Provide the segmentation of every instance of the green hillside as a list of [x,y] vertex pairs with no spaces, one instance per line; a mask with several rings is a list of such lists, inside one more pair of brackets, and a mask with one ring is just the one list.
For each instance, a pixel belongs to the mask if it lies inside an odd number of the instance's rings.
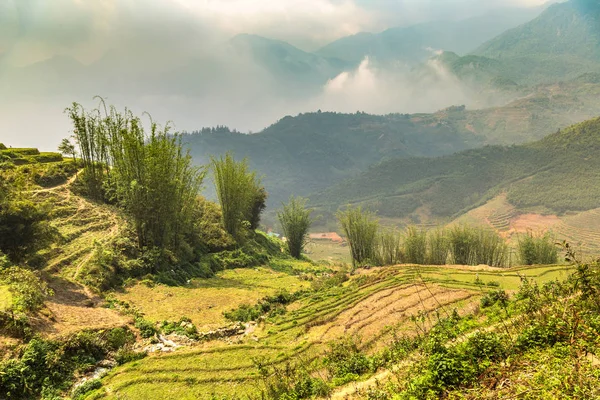
[[[325,189],[384,160],[409,157],[435,157],[488,144],[506,145],[539,139],[550,132],[599,115],[600,75],[589,74],[572,81],[532,88],[516,88],[522,97],[501,107],[472,110],[461,107],[453,107],[431,114],[394,114],[379,116],[362,113],[346,114],[323,112],[301,114],[295,117],[286,117],[259,133],[244,134],[221,127],[194,132],[185,138],[196,164],[206,164],[211,156],[231,151],[239,158],[247,157],[252,168],[264,177],[264,184],[270,195],[270,205],[278,205],[291,194],[306,195]],[[209,184],[207,195],[212,196]]]
[[600,119],[594,119],[571,127],[532,144],[506,147],[489,146],[435,159],[420,158],[400,159],[382,163],[357,177],[346,181],[329,190],[311,197],[312,203],[328,210],[349,203],[363,203],[376,210],[384,217],[406,217],[422,207],[433,216],[439,218],[456,216],[488,200],[501,192],[506,192],[510,203],[522,210],[536,210],[561,214],[570,211],[587,210],[599,207],[600,190],[597,184],[600,180],[600,162],[596,156],[600,146]]
[[292,193],[305,194],[328,187],[336,181],[353,175],[382,160],[414,155],[433,156],[451,153],[480,145],[484,140],[470,132],[462,132],[439,123],[423,123],[414,116],[397,114],[385,116],[378,116],[361,113],[349,114],[321,112],[303,114],[293,117],[286,117],[259,133],[250,135],[230,131],[226,128],[208,129],[188,135],[185,139],[197,164],[207,164],[210,156],[232,151],[237,158],[248,157],[251,166],[264,176],[264,182],[273,204],[278,204]]
[[573,78],[583,73],[600,71],[600,4],[594,0],[573,0],[566,2],[552,5],[537,18],[530,22],[506,32],[479,47],[473,54],[479,56],[497,60],[502,67],[502,76],[523,83],[532,83]]

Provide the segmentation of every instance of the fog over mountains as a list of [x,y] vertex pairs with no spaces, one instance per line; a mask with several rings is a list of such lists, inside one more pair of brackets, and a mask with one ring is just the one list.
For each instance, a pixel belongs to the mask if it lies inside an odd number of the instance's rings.
[[501,33],[534,18],[548,6],[539,1],[415,1],[391,2],[313,0],[309,1],[253,2],[251,8],[245,0],[211,1],[202,3],[184,0],[110,0],[91,2],[68,0],[0,0],[0,126],[2,139],[15,145],[35,145],[52,150],[70,128],[62,110],[74,100],[93,107],[92,96],[100,94],[116,105],[127,105],[137,112],[148,111],[159,121],[174,120],[177,129],[190,131],[204,126],[227,125],[243,131],[260,130],[286,115],[319,110],[378,113],[401,112],[432,112],[456,103],[476,108],[505,103],[511,96],[483,94],[479,82],[456,75],[448,65],[435,58],[442,50],[464,55]]

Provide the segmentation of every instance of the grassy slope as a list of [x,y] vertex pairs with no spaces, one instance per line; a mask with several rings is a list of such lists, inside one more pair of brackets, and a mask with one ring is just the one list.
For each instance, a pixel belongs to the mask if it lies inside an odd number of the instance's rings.
[[[373,351],[391,339],[389,326],[395,326],[395,332],[411,333],[414,328],[409,317],[421,311],[427,312],[457,309],[462,313],[470,313],[485,288],[475,285],[476,276],[485,281],[495,281],[508,290],[517,289],[520,274],[529,275],[540,282],[566,276],[565,267],[542,267],[495,270],[491,268],[459,267],[454,268],[436,267],[392,267],[362,272],[341,288],[335,287],[324,292],[319,292],[290,305],[287,314],[269,319],[254,332],[258,340],[248,338],[235,345],[227,345],[218,341],[168,354],[158,355],[117,368],[103,379],[103,387],[88,398],[151,399],[170,398],[193,399],[209,399],[213,396],[258,395],[257,371],[252,362],[252,357],[264,357],[270,362],[282,365],[287,359],[311,359],[320,355],[327,347],[327,343],[343,335],[361,335],[365,346]],[[207,302],[218,303],[229,295],[225,292],[217,295],[210,291],[198,291],[196,301],[200,304]],[[176,304],[187,298],[187,294],[175,291],[168,301]],[[248,286],[255,285],[252,275],[240,275],[240,282],[247,282]],[[159,294],[164,289],[156,289]]]
[[[83,285],[89,277],[87,273],[98,244],[107,244],[119,237],[121,230],[125,225],[121,216],[114,208],[93,203],[72,193],[70,187],[76,177],[75,173],[76,169],[71,166],[72,161],[60,161],[58,157],[52,157],[41,161],[32,159],[27,163],[21,164],[20,159],[40,155],[37,149],[12,149],[3,150],[17,155],[6,162],[18,165],[6,170],[8,174],[23,175],[28,183],[24,190],[28,191],[34,201],[51,207],[50,215],[52,227],[56,228],[59,238],[53,245],[39,252],[34,265],[42,270],[41,274],[55,294],[47,299],[44,310],[33,321],[35,331],[43,336],[55,337],[70,334],[85,329],[103,329],[126,325],[130,319],[101,306],[103,299]],[[49,182],[63,182],[49,187],[41,187],[35,184],[36,177],[50,175]],[[0,290],[0,298],[7,298],[2,295]]]

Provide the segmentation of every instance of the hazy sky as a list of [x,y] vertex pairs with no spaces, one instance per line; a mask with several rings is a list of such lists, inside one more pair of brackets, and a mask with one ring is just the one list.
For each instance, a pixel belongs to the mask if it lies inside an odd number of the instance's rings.
[[[375,94],[387,86],[374,78],[368,62],[354,72],[339,77],[323,86],[322,93],[315,98],[300,102],[281,98],[271,99],[268,92],[250,72],[254,66],[239,59],[229,66],[233,80],[228,88],[210,88],[211,82],[203,82],[197,89],[206,91],[206,97],[190,99],[172,91],[165,97],[163,89],[136,87],[132,80],[145,73],[161,87],[163,74],[186,66],[189,60],[207,60],[214,55],[214,48],[238,33],[252,33],[289,42],[307,51],[313,51],[335,39],[363,31],[378,32],[394,26],[403,26],[436,19],[463,19],[506,6],[530,7],[542,4],[545,0],[0,0],[0,140],[14,145],[36,145],[51,149],[68,131],[68,122],[61,111],[73,100],[86,101],[98,93],[111,98],[111,93],[103,93],[103,82],[90,82],[88,97],[72,99],[61,91],[61,79],[70,78],[73,68],[70,57],[85,65],[96,65],[105,72],[109,70],[135,90],[135,96],[112,96],[112,100],[137,110],[148,110],[162,120],[174,119],[181,129],[191,129],[214,124],[229,124],[239,129],[259,129],[288,113],[293,114],[324,105],[339,111],[353,111],[354,107],[373,112],[399,112],[420,111],[445,104],[428,104],[428,98],[399,100],[396,94],[379,96],[377,102],[357,103],[349,100],[345,89],[356,94],[363,89]],[[34,64],[58,56],[69,57],[52,64],[56,73],[19,81],[20,71],[30,71]],[[408,83],[401,77],[392,77],[399,88]],[[135,75],[120,75],[124,70],[135,71]],[[419,103],[423,109],[405,109]],[[214,63],[213,70],[221,70],[222,64]],[[210,61],[204,61],[203,67],[211,69]],[[466,94],[459,91],[458,102]],[[366,106],[379,103],[380,108]],[[448,85],[454,87],[456,83],[449,80]],[[435,94],[437,100],[446,98]],[[137,94],[146,89],[143,96]]]
[[82,61],[88,62],[116,43],[152,40],[172,44],[181,41],[196,41],[199,48],[207,42],[241,33],[252,33],[288,41],[310,52],[335,39],[362,31],[381,31],[391,26],[406,25],[441,18],[461,19],[501,7],[514,6],[534,6],[542,4],[547,0],[165,0],[0,0],[0,51],[12,52],[12,62],[22,64],[44,58],[55,52],[74,54]]

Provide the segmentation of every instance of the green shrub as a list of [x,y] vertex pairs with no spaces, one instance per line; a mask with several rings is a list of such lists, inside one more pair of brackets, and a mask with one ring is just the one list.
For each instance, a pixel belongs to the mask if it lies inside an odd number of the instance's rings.
[[12,296],[11,312],[24,314],[34,312],[40,309],[43,305],[44,301],[48,295],[52,294],[46,283],[40,279],[31,271],[18,267],[11,267],[0,270],[0,283],[8,286]]
[[189,318],[185,317],[181,317],[179,321],[176,322],[172,321],[163,321],[160,325],[160,330],[165,334],[170,334],[174,333],[182,336],[186,336],[192,339],[198,339],[198,332],[196,327]]
[[45,208],[31,201],[15,195],[12,195],[5,199],[0,198],[0,251],[8,255],[11,260],[17,262],[21,261],[28,255],[49,245],[56,237],[56,230],[49,225],[48,220],[48,213]]
[[114,358],[118,365],[122,365],[131,362],[139,360],[145,358],[148,354],[145,352],[141,352],[132,350],[128,348],[121,348],[115,353]]
[[285,290],[281,290],[276,294],[272,296],[267,296],[260,300],[257,304],[253,306],[246,304],[242,304],[236,309],[228,312],[224,312],[224,316],[228,319],[235,322],[244,322],[255,321],[264,315],[272,316],[281,314],[285,312],[285,306],[299,298],[302,294],[302,292],[297,292],[293,294]]
[[120,349],[129,344],[135,342],[135,335],[129,329],[123,328],[115,328],[108,331],[106,335],[106,341],[108,345],[111,350],[115,350]]
[[[0,362],[0,393],[10,399],[26,400],[42,397],[47,398],[59,398],[61,393],[69,389],[76,373],[86,371],[100,360],[104,359],[112,350],[106,332],[82,331],[61,341],[46,340],[37,338],[31,340],[21,348],[17,356],[11,359]],[[93,386],[98,384],[88,384]]]
[[289,204],[283,204],[282,210],[276,213],[284,234],[287,239],[287,245],[290,255],[295,258],[300,259],[303,250],[307,240],[308,235],[308,231],[312,223],[311,216],[312,211],[306,208],[306,199],[290,197]]
[[72,394],[72,400],[79,400],[84,398],[86,394],[94,390],[100,389],[102,386],[102,382],[98,379],[91,379],[76,387]]
[[427,252],[427,263],[433,265],[446,265],[450,251],[450,245],[449,241],[448,236],[445,230],[441,229],[436,230],[428,233],[427,238],[428,251]]
[[157,329],[155,324],[142,318],[138,317],[135,321],[135,327],[140,330],[140,334],[142,338],[150,338],[154,336],[158,333],[158,329]]
[[324,363],[333,378],[343,378],[350,374],[355,375],[360,375],[373,370],[373,364],[370,358],[365,355],[359,348],[359,340],[354,337],[348,337],[329,344],[329,350],[324,356]]
[[490,307],[495,304],[500,304],[500,306],[504,307],[508,304],[509,298],[508,294],[503,290],[497,290],[492,292],[488,293],[484,296],[482,298],[480,303],[482,308]]
[[349,208],[345,211],[339,211],[337,215],[338,220],[349,243],[352,258],[354,267],[359,267],[366,266],[374,262],[377,256],[376,252],[377,244],[377,232],[379,228],[379,223],[375,218],[375,214],[358,208]]
[[401,239],[399,235],[396,231],[389,231],[380,233],[379,240],[378,264],[385,265],[393,265],[400,264],[403,258],[401,242]]

